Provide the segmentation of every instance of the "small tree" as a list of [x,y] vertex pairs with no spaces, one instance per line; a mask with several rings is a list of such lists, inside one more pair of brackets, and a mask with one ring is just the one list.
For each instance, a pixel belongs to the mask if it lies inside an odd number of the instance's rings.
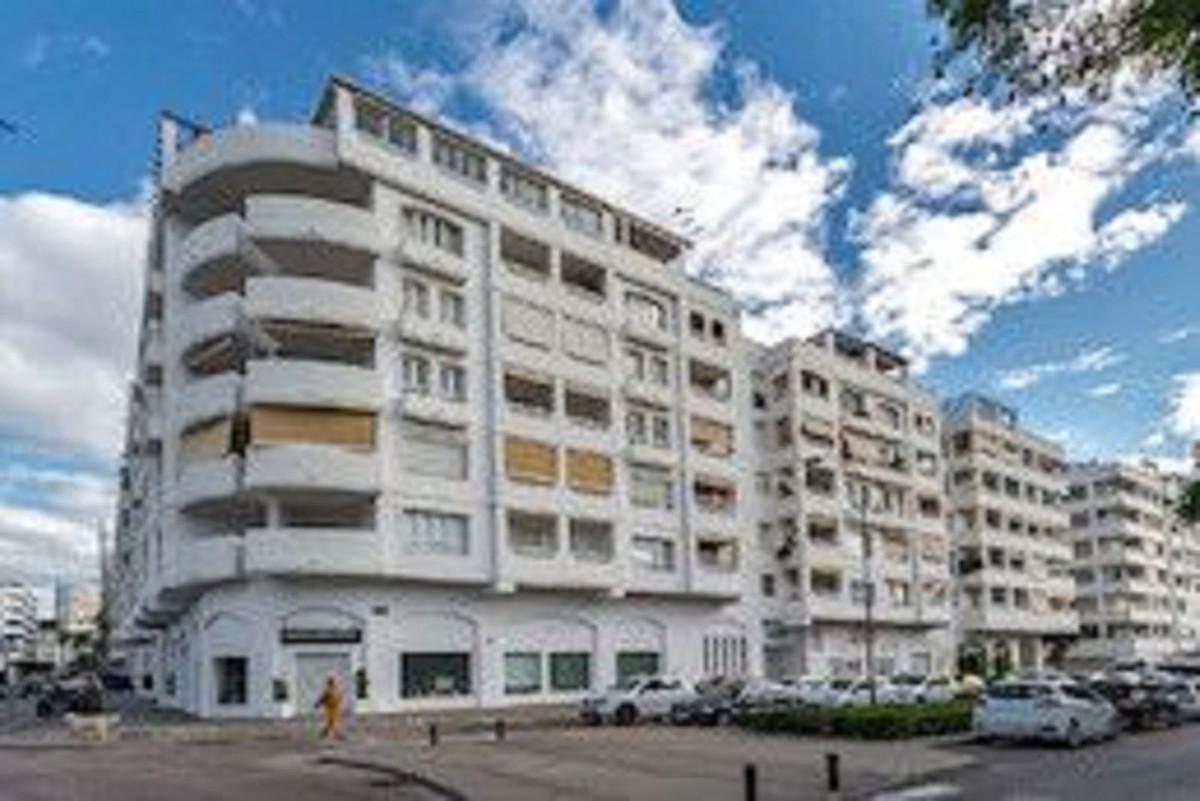
[[1177,520],[1182,524],[1190,527],[1200,524],[1200,480],[1193,480],[1188,482],[1183,486],[1174,511]]

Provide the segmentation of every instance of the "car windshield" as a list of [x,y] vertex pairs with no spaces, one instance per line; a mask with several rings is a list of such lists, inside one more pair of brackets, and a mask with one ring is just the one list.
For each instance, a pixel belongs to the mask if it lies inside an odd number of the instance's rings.
[[923,677],[912,675],[899,675],[891,678],[892,683],[899,686],[914,686],[922,683]]
[[1042,697],[1050,693],[1050,689],[1043,685],[1016,683],[1007,683],[990,686],[987,691],[987,698],[1001,700],[1027,700]]
[[844,690],[850,688],[854,681],[847,679],[834,679],[829,682],[830,688],[836,690]]

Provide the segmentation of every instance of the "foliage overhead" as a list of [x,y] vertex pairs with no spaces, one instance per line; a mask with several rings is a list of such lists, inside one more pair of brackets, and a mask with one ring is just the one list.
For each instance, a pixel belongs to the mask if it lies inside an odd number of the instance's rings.
[[1195,525],[1200,524],[1200,481],[1190,481],[1183,487],[1177,503],[1175,513],[1179,521],[1187,525]]
[[967,80],[966,93],[1000,88],[1012,101],[1022,96],[1080,90],[1099,101],[1107,97],[1117,74],[1129,70],[1143,79],[1166,76],[1175,81],[1190,99],[1200,99],[1200,0],[926,0],[931,15],[945,23],[946,41],[935,40],[935,72],[939,77],[954,64],[970,58],[977,69]]

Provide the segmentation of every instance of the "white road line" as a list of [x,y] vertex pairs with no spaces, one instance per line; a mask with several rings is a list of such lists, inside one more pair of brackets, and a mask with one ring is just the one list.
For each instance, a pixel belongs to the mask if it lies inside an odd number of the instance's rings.
[[963,798],[963,792],[961,786],[944,783],[935,783],[908,788],[898,791],[875,795],[871,801],[934,801],[938,799]]

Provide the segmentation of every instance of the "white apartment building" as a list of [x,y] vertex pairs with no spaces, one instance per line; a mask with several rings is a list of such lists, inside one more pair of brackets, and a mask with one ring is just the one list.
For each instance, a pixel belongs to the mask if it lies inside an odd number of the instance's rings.
[[1158,660],[1181,652],[1196,650],[1200,607],[1200,557],[1195,531],[1178,526],[1173,513],[1175,497],[1184,477],[1158,471],[1152,464],[1088,463],[1071,466],[1066,507],[1071,528],[1081,638],[1069,654],[1072,661],[1081,666],[1099,665],[1107,661]]
[[962,665],[980,676],[1013,668],[1039,668],[1048,663],[1060,666],[1079,628],[1078,614],[1074,611],[1075,587],[1071,571],[1072,547],[1067,515],[1062,506],[1067,484],[1063,448],[1021,427],[1016,411],[986,397],[968,393],[945,406],[944,436],[956,575],[956,623]]
[[749,356],[732,297],[686,277],[679,266],[688,243],[670,232],[339,78],[328,84],[311,124],[236,127],[210,131],[167,116],[161,124],[158,184],[146,274],[146,293],[106,611],[113,635],[141,689],[167,704],[206,716],[289,716],[309,711],[326,675],[337,674],[359,712],[569,700],[633,674],[660,671],[688,678],[761,673],[761,626],[742,589],[749,585],[743,536],[751,530],[748,380],[736,374]]
[[0,646],[0,674],[7,674],[9,668],[31,657],[35,637],[38,629],[37,610],[37,599],[33,590],[19,583],[0,584],[0,637],[4,638]]
[[766,673],[772,676],[863,674],[867,670],[866,600],[873,591],[874,669],[878,675],[897,672],[942,673],[953,669],[953,645],[950,639],[950,577],[941,449],[941,415],[938,401],[908,377],[906,360],[878,346],[829,330],[807,341],[792,340],[758,352],[754,363],[753,416],[759,527],[758,557],[760,612],[766,621]]

